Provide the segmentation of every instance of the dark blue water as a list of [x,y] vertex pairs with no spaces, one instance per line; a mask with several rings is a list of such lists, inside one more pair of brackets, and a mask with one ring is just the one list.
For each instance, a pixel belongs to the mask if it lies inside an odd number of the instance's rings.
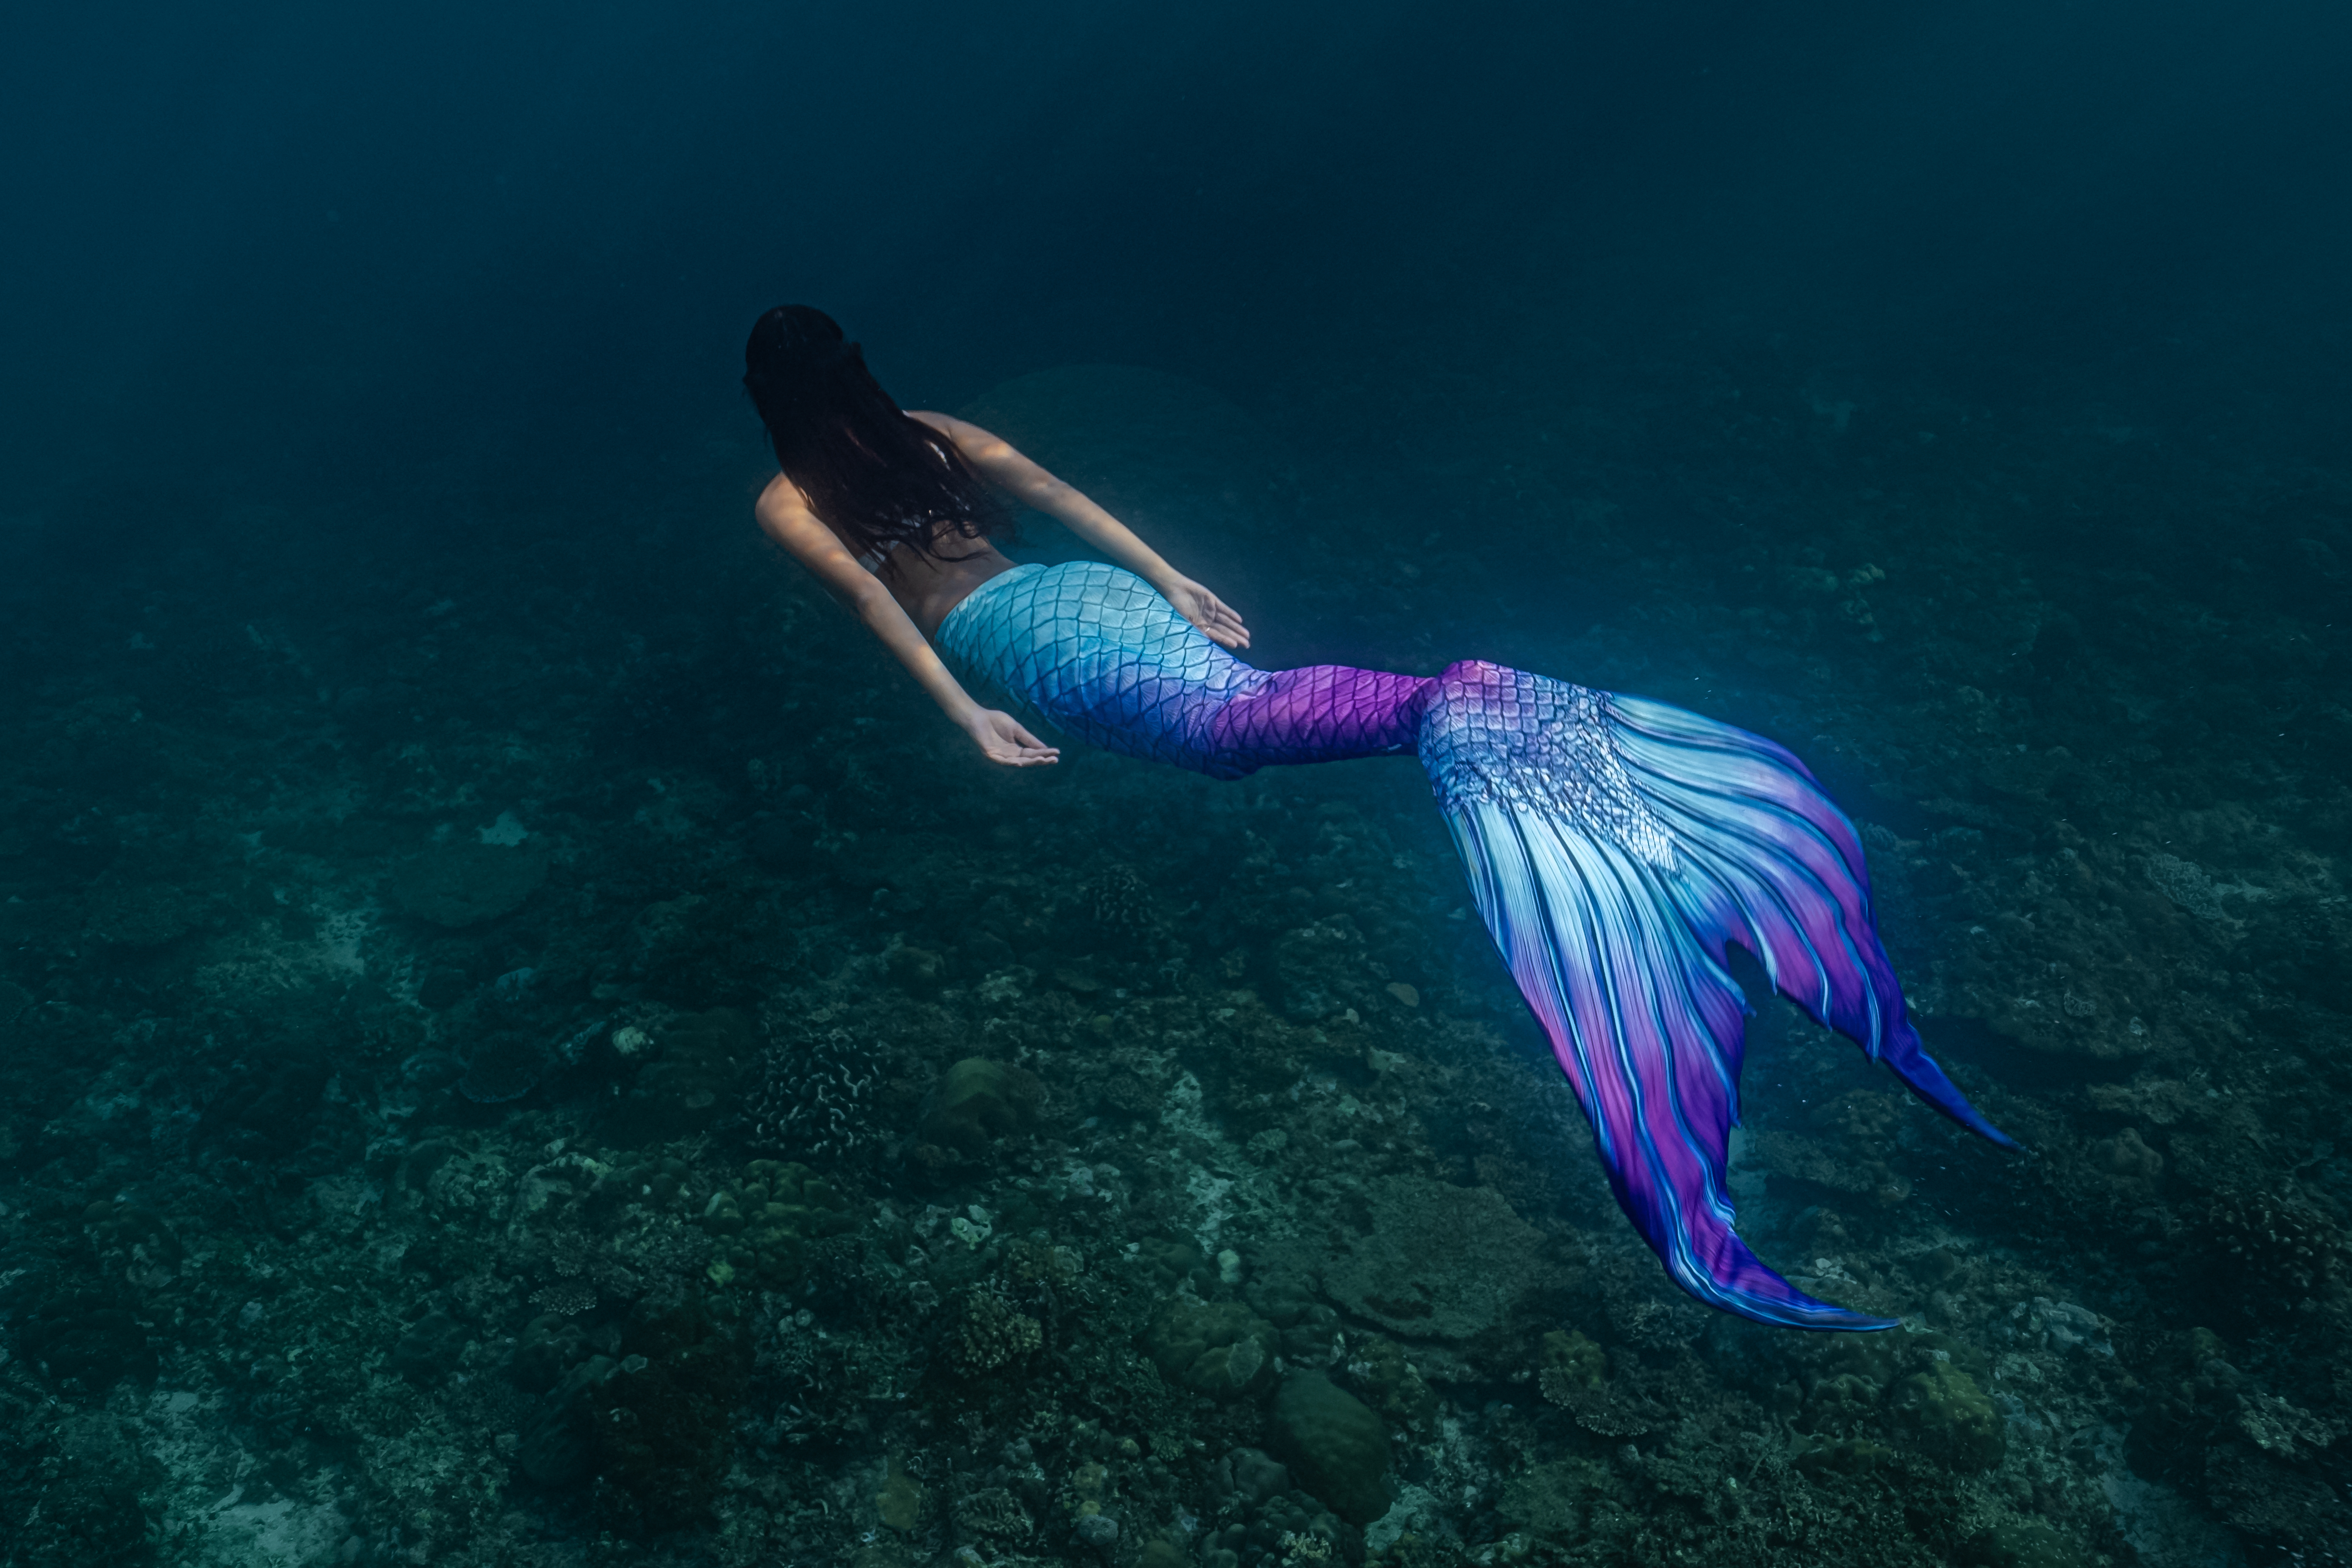
[[[0,1563],[1545,1563],[2315,1564],[2352,1555],[2352,1167],[2340,1153],[2350,983],[2352,398],[2351,22],[2329,6],[1028,6],[803,16],[768,7],[82,8],[15,21],[0,61]],[[1974,1144],[1780,1003],[1754,1020],[1733,1184],[1747,1239],[1807,1289],[1905,1325],[1867,1338],[1761,1330],[1681,1297],[1614,1208],[1571,1099],[1480,930],[1422,777],[1403,760],[1210,782],[1076,752],[1049,773],[994,772],[750,522],[772,462],[735,382],[750,321],[786,300],[832,310],[895,395],[1006,434],[1242,608],[1269,667],[1326,659],[1425,672],[1471,654],[1688,705],[1791,745],[1863,825],[1885,934],[1931,1048],[2024,1153]],[[1037,519],[1021,557],[1075,553]]]

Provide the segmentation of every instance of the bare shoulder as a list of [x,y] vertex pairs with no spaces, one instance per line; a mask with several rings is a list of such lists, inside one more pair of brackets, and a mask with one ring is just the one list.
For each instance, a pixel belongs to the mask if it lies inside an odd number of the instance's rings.
[[764,527],[772,518],[781,519],[791,513],[808,514],[808,508],[802,491],[785,474],[779,472],[771,478],[755,500],[755,515]]
[[970,422],[936,411],[910,411],[908,416],[945,436],[969,458],[977,458],[985,452],[1010,449],[1009,445],[1001,437]]
[[846,561],[847,553],[836,536],[809,507],[800,488],[780,473],[764,487],[755,503],[754,519],[762,531],[808,564],[814,565],[838,552]]

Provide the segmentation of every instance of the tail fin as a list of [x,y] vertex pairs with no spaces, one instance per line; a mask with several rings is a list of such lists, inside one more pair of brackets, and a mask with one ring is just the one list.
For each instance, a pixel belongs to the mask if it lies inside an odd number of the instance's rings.
[[1893,1325],[1809,1298],[1760,1262],[1737,1236],[1725,1181],[1728,1130],[1737,1121],[1744,1001],[1725,965],[1729,942],[1752,951],[1780,991],[1893,1068],[1921,1098],[1984,1137],[2008,1146],[1924,1052],[1872,922],[1864,859],[1853,828],[1791,754],[1764,739],[1658,702],[1603,693],[1485,663],[1460,663],[1442,675],[1423,720],[1419,747],[1486,923],[1587,1113],[1614,1194],[1679,1285],[1705,1302],[1769,1323],[1822,1329],[1875,1329]]

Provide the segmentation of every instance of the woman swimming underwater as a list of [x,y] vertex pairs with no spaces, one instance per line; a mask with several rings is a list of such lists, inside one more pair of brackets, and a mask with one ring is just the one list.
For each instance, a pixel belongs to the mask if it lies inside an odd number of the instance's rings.
[[[991,760],[1012,766],[1050,765],[1059,755],[1010,712],[982,706],[966,684],[1009,696],[1069,734],[1108,750],[1235,780],[1263,766],[1416,752],[1467,870],[1476,905],[1584,1109],[1615,1196],[1678,1284],[1703,1301],[1769,1323],[1825,1330],[1894,1326],[1808,1297],[1759,1261],[1735,1233],[1725,1168],[1741,1063],[1744,999],[1725,966],[1730,942],[1752,952],[1778,990],[1890,1067],[1922,1100],[1989,1140],[2008,1146],[1924,1052],[1873,922],[1864,858],[1853,826],[1793,756],[1774,742],[1667,705],[1466,660],[1431,679],[1330,666],[1263,672],[1235,657],[1250,641],[1241,617],[1098,507],[986,431],[942,415],[899,410],[831,318],[808,307],[780,307],[758,320],[747,346],[745,384],[767,426],[781,469],[757,503],[759,523],[852,609]],[[994,547],[1005,516],[1000,493],[1054,517],[1116,563],[1014,564]]]

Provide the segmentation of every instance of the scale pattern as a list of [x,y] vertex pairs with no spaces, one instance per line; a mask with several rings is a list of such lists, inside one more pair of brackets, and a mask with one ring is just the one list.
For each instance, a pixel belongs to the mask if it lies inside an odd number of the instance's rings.
[[1420,706],[1435,684],[1432,679],[1328,665],[1272,673],[1249,667],[1189,625],[1150,584],[1124,570],[1094,562],[1046,566],[1027,563],[987,581],[951,612],[936,638],[941,655],[964,674],[1034,709],[1059,729],[1100,748],[1234,780],[1265,766],[1403,752],[1415,748]]
[[1737,1122],[1745,1001],[1725,965],[1730,943],[1753,952],[1778,990],[1887,1065],[1924,1100],[1992,1142],[2008,1145],[1925,1053],[1874,926],[1864,853],[1853,827],[1793,755],[1769,741],[1674,707],[1467,660],[1431,679],[1328,666],[1276,673],[1255,670],[1206,639],[1143,581],[1108,565],[1021,566],[982,585],[941,626],[940,650],[968,674],[1025,701],[1063,730],[1108,749],[1234,779],[1259,767],[1418,750],[1465,868],[1478,910],[1591,1122],[1597,1150],[1619,1202],[1681,1286],[1707,1303],[1766,1322],[1831,1330],[1893,1326],[1811,1298],[1761,1263],[1735,1234],[1726,1176],[1729,1129]]

